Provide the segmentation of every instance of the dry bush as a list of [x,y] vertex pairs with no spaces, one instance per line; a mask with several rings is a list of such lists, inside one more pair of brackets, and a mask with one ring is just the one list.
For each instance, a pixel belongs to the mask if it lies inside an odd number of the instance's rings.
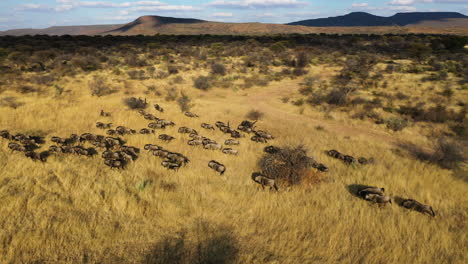
[[215,63],[211,65],[211,73],[217,75],[225,75],[226,73],[226,67],[222,64],[219,63]]
[[95,75],[93,78],[88,84],[91,91],[91,95],[94,96],[98,96],[98,97],[110,94],[116,91],[112,90],[109,86],[104,76]]
[[264,116],[265,114],[262,112],[258,110],[250,110],[246,115],[245,117],[252,120],[261,120]]
[[201,90],[205,90],[205,91],[211,88],[210,78],[206,76],[198,76],[194,81],[194,87]]
[[385,123],[388,129],[390,129],[396,132],[396,131],[400,131],[407,127],[410,124],[408,120],[400,118],[389,118],[385,120]]
[[176,100],[178,96],[178,92],[177,88],[173,87],[171,88],[167,88],[166,91],[167,93],[165,99],[167,101],[174,101]]
[[179,72],[179,70],[177,66],[173,65],[169,65],[167,68],[167,71],[169,75],[176,74],[180,73]]
[[177,99],[177,103],[179,107],[182,112],[186,112],[190,111],[193,106],[192,100],[188,95],[183,92],[181,92],[181,96]]
[[262,172],[271,177],[292,185],[300,184],[305,176],[304,170],[311,168],[314,162],[313,158],[307,156],[307,151],[303,145],[299,145],[295,147],[288,146],[283,148],[279,152],[272,154],[266,153],[258,162],[259,167],[262,169]]
[[353,88],[343,87],[341,88],[337,88],[332,90],[326,97],[326,102],[329,104],[335,105],[342,106],[347,104],[349,100],[349,96],[354,90]]
[[459,168],[460,164],[467,161],[466,155],[463,146],[458,142],[451,140],[447,138],[442,137],[437,140],[437,143],[433,155],[434,160],[443,168],[450,169],[455,169]]
[[129,98],[125,98],[122,100],[125,105],[131,109],[143,109],[147,108],[148,104],[144,98],[144,100],[140,98],[131,97]]
[[0,106],[10,107],[11,108],[16,109],[21,106],[25,104],[16,100],[18,99],[12,96],[8,96],[0,99]]

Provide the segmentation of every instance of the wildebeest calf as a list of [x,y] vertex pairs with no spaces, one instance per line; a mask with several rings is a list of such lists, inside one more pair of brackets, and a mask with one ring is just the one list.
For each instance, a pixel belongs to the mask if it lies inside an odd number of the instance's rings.
[[275,179],[270,178],[266,176],[259,172],[256,172],[252,173],[251,177],[253,181],[259,184],[261,184],[263,190],[266,187],[264,186],[270,187],[270,190],[274,189],[278,192],[278,188]]

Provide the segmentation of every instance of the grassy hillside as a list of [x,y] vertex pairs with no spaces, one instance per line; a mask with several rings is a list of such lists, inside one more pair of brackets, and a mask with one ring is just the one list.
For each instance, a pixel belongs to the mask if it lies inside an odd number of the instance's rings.
[[[132,96],[146,98],[152,105],[145,111],[174,122],[177,126],[155,131],[156,135],[124,135],[127,144],[141,148],[140,157],[123,169],[111,169],[105,166],[101,157],[84,157],[62,154],[52,155],[45,163],[33,161],[8,149],[8,141],[0,138],[0,263],[359,263],[466,263],[468,210],[466,163],[458,163],[458,168],[447,169],[432,160],[419,161],[405,147],[411,143],[428,152],[434,150],[437,136],[449,135],[449,139],[462,145],[467,142],[451,130],[452,120],[441,123],[411,120],[411,124],[400,131],[393,131],[369,118],[351,118],[365,106],[353,103],[337,107],[326,102],[308,104],[308,98],[314,98],[332,88],[340,72],[347,66],[340,62],[343,54],[323,51],[327,47],[293,46],[276,53],[266,71],[258,64],[248,68],[248,59],[230,53],[237,47],[248,57],[276,48],[265,44],[256,44],[220,49],[219,44],[192,46],[164,44],[152,51],[138,43],[121,50],[145,59],[147,66],[131,66],[123,56],[102,48],[104,56],[116,56],[121,62],[86,71],[72,64],[72,73],[51,62],[45,63],[46,72],[21,71],[21,65],[7,57],[1,63],[15,73],[17,68],[22,74],[5,72],[0,82],[0,130],[46,136],[47,141],[40,150],[47,150],[51,137],[85,133],[106,134],[94,125],[98,121],[139,129],[147,127],[149,121],[123,104],[122,99]],[[413,73],[397,70],[381,75],[373,85],[352,77],[364,87],[352,93],[351,98],[381,99],[384,105],[397,93],[406,94],[392,100],[394,109],[409,102],[424,101],[429,108],[433,99],[458,113],[464,108],[457,104],[468,100],[467,90],[460,85],[461,76],[450,72],[445,80],[420,81],[434,72]],[[257,163],[266,145],[293,146],[303,143],[311,157],[329,167],[327,174],[311,168],[304,184],[295,186],[279,185],[279,192],[263,190],[250,179],[251,172],[260,171]],[[176,133],[179,127],[187,126],[220,143],[229,137],[218,130],[203,130],[201,123],[229,122],[235,128],[252,109],[265,114],[256,126],[276,136],[267,144],[251,142],[250,135],[240,139],[239,156],[234,156],[187,145],[188,135]],[[167,170],[160,165],[161,160],[142,149],[148,143],[158,144],[169,150],[179,152],[190,158],[191,162],[177,171]],[[351,194],[355,185],[383,186],[395,202],[382,208],[358,198]],[[375,165],[347,165],[324,154],[330,148],[355,156],[374,157]],[[393,55],[380,55],[379,62],[370,66],[369,80],[393,63],[409,68],[422,63],[416,58],[388,62]],[[438,215],[434,218],[400,207],[397,202],[399,197],[415,199],[433,207]],[[307,65],[295,64],[303,71],[296,75],[285,73],[290,66],[273,63],[283,56],[296,56],[300,50],[307,50]],[[183,114],[175,100],[183,91],[193,102],[192,111],[201,117],[192,119]],[[97,86],[95,75],[113,92],[99,97],[91,95],[90,89]],[[222,177],[206,166],[213,159],[225,164],[228,170]],[[212,86],[206,91],[194,88],[194,79],[208,75]],[[184,46],[208,55],[204,58],[182,54]],[[212,59],[226,67],[225,76],[213,71]],[[52,82],[35,82],[38,76],[58,74]],[[174,136],[174,141],[166,144],[157,138],[162,133]],[[366,112],[377,112],[387,121],[390,114],[378,107]],[[452,88],[451,100],[440,95],[449,84]],[[160,114],[152,106],[159,103],[166,110]],[[111,113],[112,117],[100,117],[100,109]],[[352,51],[342,50],[348,60],[352,60]],[[179,72],[165,73],[171,67],[177,68]],[[141,70],[145,73],[139,75],[131,72]],[[70,51],[59,51],[77,57]],[[257,79],[269,79],[266,83]]]

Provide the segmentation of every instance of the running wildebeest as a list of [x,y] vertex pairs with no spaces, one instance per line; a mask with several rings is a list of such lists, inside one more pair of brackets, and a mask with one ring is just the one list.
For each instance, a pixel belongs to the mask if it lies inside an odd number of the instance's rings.
[[241,143],[237,140],[232,139],[229,139],[225,140],[224,144],[227,145],[238,145]]
[[151,144],[145,144],[144,149],[150,151],[159,150],[163,148],[157,145]]
[[156,129],[163,129],[167,126],[164,124],[156,122],[151,122],[153,123],[149,123],[148,126],[149,128]]
[[206,149],[213,150],[220,150],[222,149],[222,145],[220,144],[214,143],[210,143],[208,144],[204,144],[204,148]]
[[17,143],[11,142],[8,144],[8,148],[12,150],[12,151],[25,152],[26,150],[27,149],[23,146]]
[[209,129],[214,130],[214,127],[211,125],[207,123],[203,123],[202,122],[201,127],[205,129]]
[[155,104],[154,106],[155,110],[159,111],[160,112],[164,112],[164,110],[159,104]]
[[253,181],[259,184],[261,184],[263,190],[266,187],[264,186],[270,187],[270,190],[274,189],[278,192],[278,188],[275,179],[270,178],[258,172],[253,172],[255,173],[252,173],[251,177]]
[[169,135],[165,134],[160,134],[158,138],[164,141],[168,141],[169,142],[173,140],[174,138],[175,140],[175,138]]
[[221,151],[225,154],[236,155],[238,155],[238,150],[237,150],[230,148],[225,148]]
[[199,117],[199,116],[191,112],[185,112],[184,115],[188,117],[193,118]]
[[260,143],[267,143],[267,139],[263,138],[264,137],[260,137],[255,135],[256,136],[252,136],[251,138],[251,142],[252,141]]
[[240,138],[244,136],[240,133],[241,132],[235,130],[231,130],[231,137],[234,138]]
[[125,167],[126,163],[124,160],[112,160],[106,159],[105,161],[104,159],[104,164],[110,167],[110,168],[114,168],[123,169]]
[[179,169],[181,165],[180,164],[169,161],[162,161],[161,165],[166,168],[168,169],[177,170]]
[[239,126],[238,125],[238,130],[248,133],[249,133],[253,132],[254,126],[257,121],[252,122],[247,120],[243,120]]
[[142,128],[144,129],[140,129],[139,133],[142,134],[154,134],[155,132],[156,131],[152,129]]
[[208,163],[208,167],[220,173],[220,175],[223,175],[225,173],[226,169],[226,167],[222,164],[214,160],[212,160]]
[[406,199],[400,204],[404,207],[408,209],[417,211],[421,213],[426,214],[430,216],[435,217],[436,215],[432,207],[428,205],[423,204],[415,200],[411,199]]
[[112,123],[108,123],[96,122],[96,127],[102,129],[110,129],[112,125]]
[[186,127],[181,127],[178,129],[178,133],[193,134],[198,134],[198,132],[194,129]]

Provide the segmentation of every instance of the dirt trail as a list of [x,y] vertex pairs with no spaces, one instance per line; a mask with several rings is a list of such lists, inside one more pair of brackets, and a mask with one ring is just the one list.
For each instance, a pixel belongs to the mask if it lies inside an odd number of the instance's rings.
[[271,116],[280,120],[304,120],[309,121],[313,124],[319,125],[323,127],[327,130],[342,136],[352,136],[350,137],[364,136],[380,143],[386,143],[389,145],[393,145],[400,141],[397,138],[385,132],[376,130],[369,127],[366,128],[356,127],[343,123],[339,121],[323,119],[318,119],[305,115],[301,115],[284,109],[283,104],[278,102],[278,99],[282,96],[291,95],[293,87],[297,87],[298,86],[297,82],[282,83],[275,83],[264,89],[252,91],[248,96],[239,98],[240,97],[233,98],[238,104],[250,104],[270,114]]

